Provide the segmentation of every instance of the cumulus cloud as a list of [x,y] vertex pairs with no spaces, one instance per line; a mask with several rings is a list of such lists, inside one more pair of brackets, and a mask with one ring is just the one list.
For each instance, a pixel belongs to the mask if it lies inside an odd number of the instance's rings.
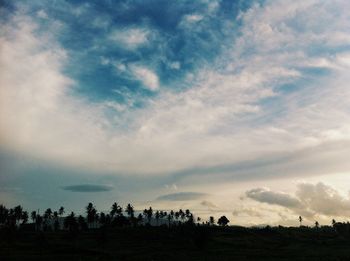
[[277,205],[289,208],[293,208],[298,207],[302,204],[301,203],[298,199],[287,194],[282,192],[274,192],[264,188],[256,188],[246,192],[246,196],[257,201],[265,203]]
[[350,215],[350,199],[343,196],[335,189],[321,182],[316,184],[306,183],[301,183],[297,185],[297,189],[295,195],[291,195],[281,192],[277,192],[262,188],[257,188],[250,190],[245,193],[247,197],[261,203],[280,206],[290,210],[299,215],[302,215],[310,219],[320,215],[331,217],[342,217]]
[[113,187],[109,185],[105,185],[87,184],[82,184],[80,185],[72,185],[63,187],[62,189],[67,191],[76,192],[103,192],[110,191],[114,188]]
[[207,196],[208,195],[204,193],[192,192],[178,192],[180,193],[175,193],[163,195],[158,197],[157,200],[164,201],[184,201],[197,200]]

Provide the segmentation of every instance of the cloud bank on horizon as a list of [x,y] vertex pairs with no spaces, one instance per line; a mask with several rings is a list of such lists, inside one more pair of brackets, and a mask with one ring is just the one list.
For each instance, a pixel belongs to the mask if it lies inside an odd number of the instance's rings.
[[[349,172],[350,163],[346,156],[350,154],[350,90],[348,85],[350,64],[350,2],[345,0],[327,1],[316,0],[292,1],[179,1],[108,1],[88,2],[80,1],[63,1],[47,4],[42,1],[2,1],[0,9],[2,30],[0,34],[1,55],[0,60],[0,152],[42,159],[53,164],[81,170],[92,170],[96,173],[130,177],[150,177],[194,180],[199,176],[198,184],[215,181],[219,183],[225,180],[257,180],[285,177],[300,177]],[[255,200],[267,199],[271,196],[282,196],[281,201],[297,206],[299,201],[286,195],[275,195],[260,188],[248,195]]]

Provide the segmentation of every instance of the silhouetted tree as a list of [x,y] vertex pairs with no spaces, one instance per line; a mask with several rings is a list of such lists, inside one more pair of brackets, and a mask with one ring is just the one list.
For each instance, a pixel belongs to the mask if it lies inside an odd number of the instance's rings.
[[54,224],[54,230],[57,231],[59,230],[59,225],[58,216],[58,212],[56,211],[53,212]]
[[225,226],[231,221],[228,220],[226,216],[221,216],[218,220],[217,224],[221,226]]
[[89,225],[90,227],[92,223],[93,225],[96,219],[97,211],[93,205],[92,203],[88,203],[87,207],[86,208],[87,217],[87,221]]
[[22,214],[22,218],[21,216],[22,222],[22,224],[26,224],[28,222],[29,216],[27,211],[23,211]]
[[317,220],[315,223],[315,228],[317,228],[318,230],[319,226],[319,222]]
[[170,227],[171,226],[171,222],[173,218],[174,217],[170,214],[169,213],[167,217],[168,221],[168,226]]
[[61,218],[65,212],[64,208],[65,207],[61,206],[58,211],[58,214]]
[[302,223],[303,219],[300,215],[299,218],[299,222],[301,227],[302,225]]
[[117,216],[117,214],[122,212],[121,207],[115,202],[114,202],[111,208],[110,214],[113,219],[116,214]]
[[0,224],[5,224],[8,219],[9,211],[5,206],[1,204],[0,207]]
[[79,215],[78,219],[78,223],[80,230],[83,230],[84,231],[88,229],[87,223],[85,219],[82,215]]
[[31,218],[33,222],[34,224],[36,219],[37,214],[36,211],[32,211],[31,214]]
[[105,225],[106,223],[106,217],[105,213],[101,212],[100,215],[99,223],[102,225]]
[[332,219],[332,226],[335,227],[333,226],[337,223],[335,219]]
[[134,210],[133,206],[129,203],[126,208],[125,212],[126,212],[130,219],[134,217]]
[[215,220],[213,216],[210,216],[209,219],[209,225],[214,225],[215,224]]
[[36,226],[37,230],[41,229],[42,224],[43,220],[42,216],[38,214],[37,215],[35,219]]
[[177,210],[174,215],[176,220],[177,222],[180,216],[180,214]]
[[157,227],[159,224],[160,212],[157,210],[155,214],[155,216]]
[[75,216],[74,212],[71,212],[71,214],[67,216],[64,220],[64,227],[68,229],[71,232],[76,232],[78,228],[78,224],[76,219]]
[[146,209],[143,211],[144,215],[147,219],[148,220],[148,224],[150,224],[153,214],[153,210],[150,206],[149,209]]
[[139,215],[137,217],[137,224],[141,224],[143,220],[143,217],[141,213],[139,213]]
[[19,204],[18,207],[17,205],[14,209],[14,211],[13,215],[14,213],[15,222],[18,223],[19,223],[20,219],[21,221],[23,209],[22,208]]

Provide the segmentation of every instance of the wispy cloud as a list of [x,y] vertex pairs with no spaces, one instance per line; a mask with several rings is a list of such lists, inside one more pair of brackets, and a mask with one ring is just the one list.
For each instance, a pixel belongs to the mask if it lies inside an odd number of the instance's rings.
[[150,90],[152,91],[156,91],[159,87],[159,80],[157,74],[156,74],[151,70],[145,67],[137,65],[131,65],[131,71],[135,78],[141,82],[145,88]]
[[175,193],[163,195],[158,197],[157,200],[166,201],[186,201],[202,199],[208,195],[204,193],[192,192],[178,192],[180,193]]
[[143,28],[124,28],[122,29],[117,29],[113,31],[110,35],[110,39],[116,42],[121,48],[132,49],[137,48],[148,43],[151,32],[147,29]]

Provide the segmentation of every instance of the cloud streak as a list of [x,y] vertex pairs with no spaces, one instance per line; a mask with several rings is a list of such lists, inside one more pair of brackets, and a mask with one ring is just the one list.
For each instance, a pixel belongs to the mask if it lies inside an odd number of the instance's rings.
[[192,192],[178,192],[180,193],[175,193],[163,195],[158,197],[157,200],[162,201],[186,201],[202,199],[208,195],[204,193]]
[[113,190],[113,187],[108,185],[104,185],[88,184],[83,184],[79,185],[74,185],[66,186],[62,187],[62,189],[67,191],[74,192],[85,192],[89,193],[100,192],[105,192]]

